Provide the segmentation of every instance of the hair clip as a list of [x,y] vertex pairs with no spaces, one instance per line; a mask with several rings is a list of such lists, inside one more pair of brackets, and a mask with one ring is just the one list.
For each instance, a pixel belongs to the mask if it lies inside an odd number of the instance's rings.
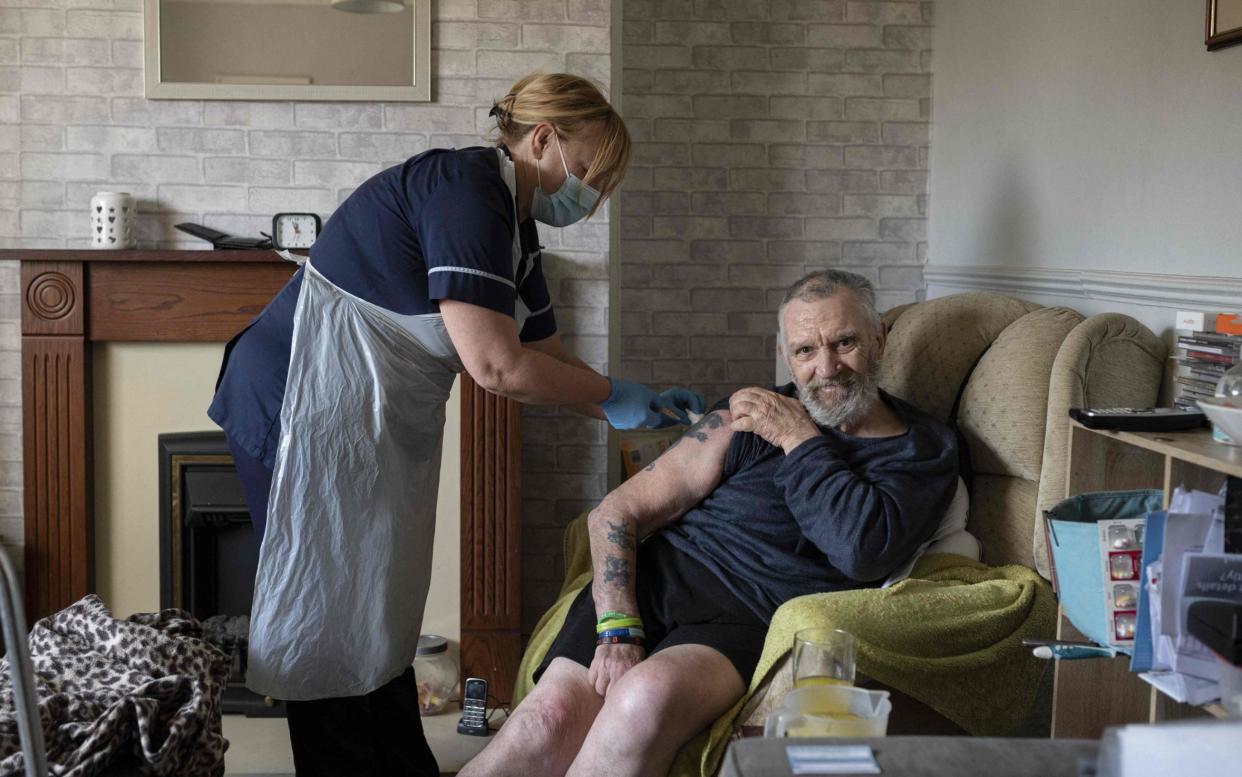
[[488,116],[493,117],[499,117],[502,112],[500,107],[498,103],[494,103],[490,111],[489,112]]

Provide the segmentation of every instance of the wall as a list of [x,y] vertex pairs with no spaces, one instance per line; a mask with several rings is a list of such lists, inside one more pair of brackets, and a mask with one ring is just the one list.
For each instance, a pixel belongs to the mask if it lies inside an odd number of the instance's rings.
[[624,3],[623,86],[627,120],[640,143],[621,201],[621,370],[625,376],[658,384],[687,384],[716,399],[745,384],[772,384],[777,304],[786,287],[809,270],[839,265],[876,281],[884,307],[914,300],[921,289],[925,226],[932,3],[777,0],[666,0]]
[[930,239],[927,291],[933,296],[966,288],[995,288],[1044,302],[1067,304],[1089,312],[1119,310],[1138,317],[1159,333],[1172,323],[1174,309],[1238,309],[1242,295],[1242,165],[1242,47],[1208,53],[1203,46],[1204,4],[1145,0],[1125,4],[1125,11],[1105,3],[939,0],[936,11],[935,121],[932,140]]
[[[204,244],[172,229],[175,222],[190,221],[245,235],[269,228],[273,211],[312,210],[326,217],[366,176],[429,147],[478,144],[493,99],[503,94],[515,78],[531,70],[572,70],[609,82],[610,6],[608,0],[437,0],[433,11],[433,103],[343,103],[148,101],[142,97],[142,0],[6,0],[0,15],[0,246],[12,248],[79,248],[87,246],[87,204],[98,189],[131,190],[139,201],[141,247],[201,248]],[[556,594],[561,528],[566,517],[602,496],[606,469],[605,432],[601,423],[532,408],[525,416],[524,490],[528,495],[524,544],[526,621],[531,625]],[[590,223],[563,230],[543,229],[547,270],[562,334],[575,353],[601,369],[607,364],[608,224],[604,214]],[[4,262],[0,268],[0,532],[8,544],[21,543],[19,329],[17,264]],[[143,467],[154,466],[146,448],[129,457]],[[214,375],[213,358],[203,355],[201,373]]]

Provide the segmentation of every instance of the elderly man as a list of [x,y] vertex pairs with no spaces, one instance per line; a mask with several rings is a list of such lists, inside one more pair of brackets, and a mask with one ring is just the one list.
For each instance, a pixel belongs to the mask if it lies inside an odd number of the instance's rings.
[[742,697],[760,656],[770,617],[783,602],[800,595],[878,585],[929,540],[951,501],[958,474],[955,436],[948,427],[878,389],[874,376],[886,342],[870,282],[854,273],[827,271],[810,274],[790,288],[779,311],[781,352],[795,382],[774,391],[746,387],[695,425],[655,463],[610,494],[589,517],[594,580],[575,601],[539,672],[537,685],[486,750],[460,773],[464,776],[665,775],[678,749]]

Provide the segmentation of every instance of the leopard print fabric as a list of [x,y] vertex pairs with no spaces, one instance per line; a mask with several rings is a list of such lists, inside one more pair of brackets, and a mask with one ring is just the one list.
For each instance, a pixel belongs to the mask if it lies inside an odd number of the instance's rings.
[[[142,774],[222,776],[227,743],[222,734],[221,700],[230,672],[228,657],[201,639],[200,624],[186,611],[175,609],[134,615],[125,620],[116,620],[98,597],[90,594],[73,605],[36,623],[29,637],[40,717],[52,776],[77,777],[103,776],[116,761],[136,763]],[[24,769],[7,658],[0,661],[0,777],[20,776]]]

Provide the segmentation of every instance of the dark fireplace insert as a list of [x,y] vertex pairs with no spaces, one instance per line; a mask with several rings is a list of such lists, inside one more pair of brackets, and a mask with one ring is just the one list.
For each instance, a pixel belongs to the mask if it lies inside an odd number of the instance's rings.
[[251,717],[284,717],[284,705],[251,692],[244,684],[249,620],[260,544],[253,530],[242,486],[222,432],[165,433],[158,436],[160,503],[160,607],[178,607],[189,611],[204,624],[204,637],[232,656],[232,673],[223,697],[223,713],[242,713]]

